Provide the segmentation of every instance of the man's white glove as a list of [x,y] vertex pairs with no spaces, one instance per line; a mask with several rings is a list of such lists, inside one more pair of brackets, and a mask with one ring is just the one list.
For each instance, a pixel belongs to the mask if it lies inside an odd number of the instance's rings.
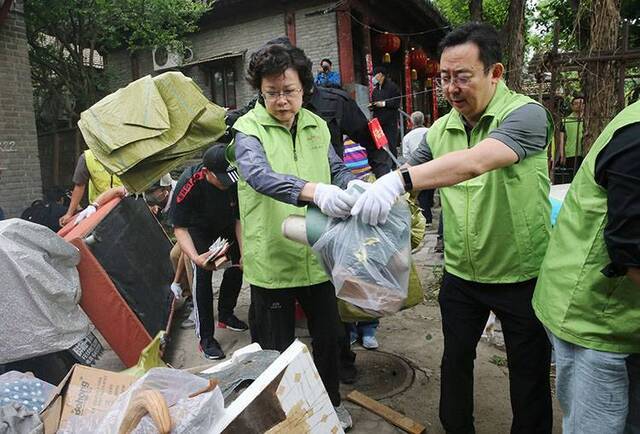
[[351,210],[351,215],[355,216],[359,215],[362,221],[371,225],[384,224],[393,205],[398,197],[404,193],[404,185],[399,174],[394,171],[383,176],[374,182],[359,198]]
[[75,217],[74,225],[76,225],[82,221],[83,220],[89,217],[97,211],[97,208],[93,205],[89,205]]
[[345,191],[334,185],[320,183],[316,185],[314,196],[314,202],[325,215],[336,218],[342,218],[348,216],[356,200],[356,199]]
[[354,179],[356,180],[349,181],[347,185],[347,190],[351,188],[351,187],[355,185],[359,186],[365,191],[371,187],[373,183],[369,183],[359,179]]

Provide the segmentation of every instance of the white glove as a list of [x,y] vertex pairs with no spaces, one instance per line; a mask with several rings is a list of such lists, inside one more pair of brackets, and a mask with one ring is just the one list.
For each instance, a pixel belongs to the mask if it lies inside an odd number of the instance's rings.
[[336,218],[348,217],[352,207],[356,201],[356,199],[345,191],[334,185],[326,184],[317,184],[314,195],[314,202],[325,215]]
[[353,216],[360,215],[363,222],[373,225],[384,224],[386,221],[391,208],[398,197],[404,194],[404,185],[400,176],[397,172],[392,172],[383,176],[374,182],[359,198],[351,210]]
[[89,205],[75,217],[74,225],[77,225],[78,223],[94,214],[97,210],[95,206],[93,205]]
[[183,291],[181,287],[181,284],[177,282],[172,282],[171,286],[170,288],[173,293],[175,298],[179,300],[180,299],[182,298],[182,293]]
[[364,191],[368,190],[373,184],[359,179],[354,179],[356,180],[349,181],[347,187],[347,189],[349,189],[354,185],[360,186]]

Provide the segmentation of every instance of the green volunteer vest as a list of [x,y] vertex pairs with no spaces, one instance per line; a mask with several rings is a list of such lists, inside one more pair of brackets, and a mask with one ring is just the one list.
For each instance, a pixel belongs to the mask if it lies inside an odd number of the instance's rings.
[[575,114],[571,113],[568,117],[564,119],[563,123],[565,130],[565,143],[564,147],[565,153],[565,157],[573,157],[577,155],[582,155],[582,142],[584,122],[582,118],[577,118]]
[[[445,248],[445,267],[448,272],[466,280],[484,283],[511,283],[525,281],[536,277],[548,242],[550,223],[549,182],[547,169],[546,152],[540,152],[508,167],[491,171],[457,185],[440,189],[443,213]],[[428,142],[435,158],[451,152],[468,149],[484,139],[514,110],[524,105],[535,101],[526,96],[511,92],[501,80],[497,86],[495,94],[481,118],[472,130],[468,140],[461,115],[454,110],[434,123],[428,133]],[[551,121],[549,116],[547,137],[551,137]]]
[[552,333],[561,339],[584,347],[601,351],[621,353],[640,353],[640,290],[626,277],[607,278],[600,271],[610,263],[603,233],[607,220],[607,192],[594,180],[597,155],[605,148],[616,131],[627,125],[640,121],[640,102],[636,102],[621,112],[607,125],[593,145],[570,187],[557,220],[540,273],[533,299],[533,307],[539,319]]
[[98,162],[91,150],[86,150],[84,153],[86,163],[90,177],[88,188],[88,197],[89,203],[93,203],[100,194],[108,190],[112,187],[122,186],[121,180],[115,175],[110,174],[99,161]]
[[[326,282],[329,278],[318,261],[311,248],[287,239],[282,234],[282,221],[290,215],[306,215],[306,207],[299,207],[281,202],[256,191],[241,178],[238,185],[238,190],[242,236],[244,278],[250,283],[261,287],[273,289],[306,286]],[[297,116],[297,129],[295,143],[289,130],[272,117],[260,103],[256,103],[255,108],[237,120],[234,129],[257,138],[262,144],[271,168],[278,173],[293,175],[310,182],[331,184],[331,177],[328,155],[330,143],[330,134],[325,121],[306,109],[301,109]]]

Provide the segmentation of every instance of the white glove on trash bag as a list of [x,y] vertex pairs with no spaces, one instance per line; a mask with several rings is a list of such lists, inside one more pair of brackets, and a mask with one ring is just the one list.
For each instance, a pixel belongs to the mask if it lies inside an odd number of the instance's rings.
[[401,178],[397,172],[390,172],[377,180],[360,196],[351,210],[351,215],[355,216],[359,215],[362,221],[374,226],[385,223],[392,207],[398,197],[405,193],[404,189],[404,185]]
[[319,183],[316,187],[314,195],[314,202],[325,215],[336,218],[343,218],[348,216],[352,207],[356,201],[356,199],[345,191],[334,185]]

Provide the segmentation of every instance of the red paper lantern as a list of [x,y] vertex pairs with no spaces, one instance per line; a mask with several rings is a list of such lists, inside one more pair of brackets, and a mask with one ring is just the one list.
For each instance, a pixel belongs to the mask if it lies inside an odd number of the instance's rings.
[[437,76],[439,72],[439,62],[434,59],[430,58],[427,60],[426,69],[426,74],[428,78],[432,78]]
[[427,67],[428,58],[425,52],[420,48],[413,48],[409,54],[409,63],[412,69],[416,70],[417,73],[422,73],[426,71]]
[[385,33],[376,36],[375,40],[375,44],[376,48],[384,53],[383,59],[383,63],[390,63],[390,54],[395,52],[399,50],[401,46],[401,41],[399,37],[393,34]]

